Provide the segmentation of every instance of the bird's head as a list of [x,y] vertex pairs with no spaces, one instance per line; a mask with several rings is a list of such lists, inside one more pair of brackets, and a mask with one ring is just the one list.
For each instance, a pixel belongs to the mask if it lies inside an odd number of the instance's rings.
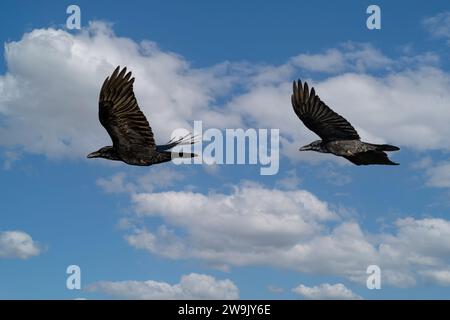
[[111,160],[119,160],[119,157],[118,157],[116,152],[113,147],[109,146],[101,148],[97,151],[91,153],[87,155],[87,158],[103,158]]
[[300,148],[299,151],[316,151],[321,152],[322,150],[322,141],[320,140],[318,140],[311,143]]

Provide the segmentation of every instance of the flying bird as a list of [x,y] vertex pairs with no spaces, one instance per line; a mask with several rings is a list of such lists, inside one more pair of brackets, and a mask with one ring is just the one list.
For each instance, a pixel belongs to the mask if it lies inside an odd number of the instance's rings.
[[121,70],[119,65],[110,77],[106,78],[102,86],[99,98],[99,120],[110,136],[112,141],[113,146],[107,146],[89,154],[87,158],[105,158],[105,159],[122,161],[130,165],[145,166],[161,163],[169,161],[173,158],[190,157],[196,157],[193,153],[172,152],[169,150],[178,145],[192,144],[195,142],[193,137],[189,135],[176,140],[173,139],[166,144],[162,145],[156,145],[152,130],[145,116],[139,107],[133,91],[134,78],[131,77],[131,72],[126,73],[126,67]]
[[301,151],[307,151],[309,150],[324,153],[331,153],[345,158],[356,165],[369,165],[373,164],[388,165],[397,165],[399,164],[391,161],[385,151],[396,151],[400,150],[398,147],[386,144],[374,144],[362,142],[357,132],[351,124],[344,118],[329,108],[316,94],[313,87],[310,91],[306,82],[302,86],[302,82],[299,80],[293,83],[293,92],[291,99],[294,111],[307,128],[316,133],[322,140],[315,141],[299,149]]

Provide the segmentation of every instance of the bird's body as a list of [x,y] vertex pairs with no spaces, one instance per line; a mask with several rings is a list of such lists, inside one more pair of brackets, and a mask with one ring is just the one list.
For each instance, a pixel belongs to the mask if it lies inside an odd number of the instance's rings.
[[383,151],[395,151],[399,148],[388,145],[380,145],[363,142],[359,140],[334,140],[336,141],[321,142],[319,149],[314,149],[314,151],[325,153],[331,153],[337,156],[341,156],[358,165],[371,164],[381,164],[394,165],[396,164],[389,160]]
[[324,103],[320,99],[315,93],[314,87],[309,91],[307,83],[303,86],[299,79],[298,83],[294,82],[293,88],[292,103],[294,110],[297,115],[307,128],[319,135],[323,139],[315,141],[308,145],[300,148],[300,152],[309,150],[324,153],[331,153],[337,156],[343,157],[357,165],[381,164],[386,165],[398,165],[389,159],[385,151],[396,151],[400,148],[391,145],[383,144],[374,144],[361,141],[359,135],[350,123],[341,116],[333,111]]
[[363,142],[359,140],[335,140],[337,141],[332,141],[325,143],[325,146],[328,151],[329,152],[338,156],[353,156],[361,152],[366,152],[371,150],[375,150],[375,147]]
[[190,153],[174,153],[169,150],[177,145],[190,144],[194,143],[193,138],[187,136],[174,141],[172,140],[164,145],[156,145],[154,139],[152,130],[145,116],[139,108],[133,90],[133,86],[134,78],[131,78],[131,72],[126,73],[126,67],[120,71],[120,67],[117,67],[111,76],[107,78],[104,82],[100,92],[99,103],[99,119],[112,139],[113,146],[106,146],[88,155],[88,158],[96,158],[98,157],[113,160],[122,161],[130,165],[145,166],[169,161],[173,158],[178,157],[193,157],[197,155]]

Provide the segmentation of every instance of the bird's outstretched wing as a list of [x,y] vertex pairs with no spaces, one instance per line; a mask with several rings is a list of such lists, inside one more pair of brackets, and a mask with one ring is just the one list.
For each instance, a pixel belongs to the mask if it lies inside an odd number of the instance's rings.
[[304,87],[299,79],[297,84],[294,80],[293,87],[293,92],[291,99],[294,111],[307,128],[316,133],[323,141],[348,140],[359,140],[360,138],[357,132],[354,128],[348,121],[328,107],[325,103],[321,101],[318,95],[317,96],[313,87],[310,92],[307,84],[305,81]]
[[101,89],[99,99],[99,118],[101,123],[105,128],[110,136],[116,149],[126,152],[141,152],[149,149],[155,149],[155,142],[151,128],[145,116],[139,108],[133,90],[133,86],[134,78],[131,78],[131,72],[126,73],[126,67],[121,70],[119,65],[110,77],[106,78]]
[[373,151],[362,152],[352,156],[345,156],[346,159],[353,163],[357,165],[368,165],[372,164],[393,165],[398,165],[398,163],[393,162],[389,159],[387,154],[385,152],[381,151],[371,150]]

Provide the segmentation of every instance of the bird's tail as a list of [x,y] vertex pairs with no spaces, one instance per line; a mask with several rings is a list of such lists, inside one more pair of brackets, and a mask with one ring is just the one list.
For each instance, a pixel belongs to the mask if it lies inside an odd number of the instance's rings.
[[178,145],[191,145],[197,142],[198,142],[197,136],[193,136],[193,135],[189,133],[189,134],[176,140],[173,138],[167,143],[163,145],[160,145],[156,146],[156,151],[161,152],[168,150]]
[[401,149],[397,147],[392,145],[386,144],[372,144],[376,149],[378,151],[397,151]]
[[198,156],[197,154],[184,152],[176,152],[165,151],[157,153],[156,158],[154,158],[153,163],[154,164],[168,162],[176,158],[192,158]]
[[178,158],[190,158],[197,157],[198,155],[194,153],[182,152],[170,152],[171,158],[171,159]]

